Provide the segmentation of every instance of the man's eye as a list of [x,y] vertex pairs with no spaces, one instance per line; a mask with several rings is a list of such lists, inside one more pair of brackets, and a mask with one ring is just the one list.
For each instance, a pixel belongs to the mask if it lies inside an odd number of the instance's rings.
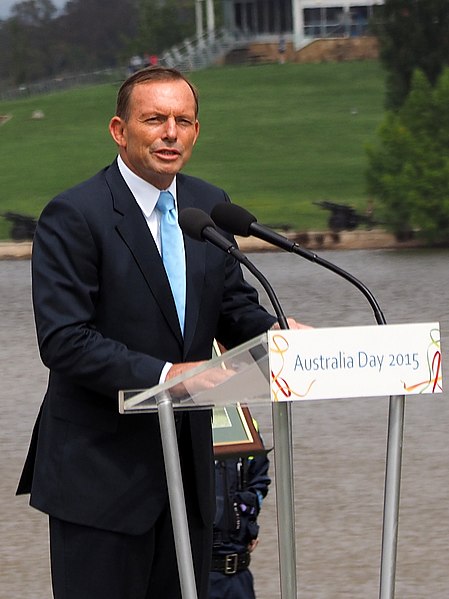
[[191,126],[193,123],[190,119],[181,117],[176,119],[177,124],[183,126]]
[[146,122],[150,124],[160,124],[166,121],[165,117],[161,116],[154,116],[146,119]]

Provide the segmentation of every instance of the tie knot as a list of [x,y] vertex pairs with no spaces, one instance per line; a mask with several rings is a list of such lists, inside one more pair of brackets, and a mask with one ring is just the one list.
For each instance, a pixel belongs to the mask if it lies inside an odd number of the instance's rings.
[[161,191],[157,202],[156,207],[164,214],[175,208],[175,203],[174,198],[170,192],[166,191]]

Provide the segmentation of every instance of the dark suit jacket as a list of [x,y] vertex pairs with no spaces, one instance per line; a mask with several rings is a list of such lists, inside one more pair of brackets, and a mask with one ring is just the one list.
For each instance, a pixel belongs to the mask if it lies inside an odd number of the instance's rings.
[[[161,259],[143,215],[114,162],[89,180],[58,196],[45,208],[39,221],[33,246],[32,270],[34,311],[41,358],[50,371],[48,387],[35,428],[30,449],[17,493],[31,492],[31,505],[58,518],[81,524],[136,534],[149,530],[168,500],[157,415],[118,415],[118,389],[143,389],[157,384],[164,363],[209,359],[214,336],[227,347],[234,346],[268,329],[275,320],[258,303],[256,291],[243,280],[241,270],[233,258],[210,245],[186,238],[187,291],[185,337],[181,335],[174,303]],[[212,522],[215,501],[212,495],[213,462],[211,448],[210,412],[184,413],[180,447],[181,459],[193,491],[187,496],[188,509],[198,509],[204,522]],[[177,178],[179,210],[191,206],[210,212],[215,203],[229,200],[223,191],[199,179],[179,174]]]

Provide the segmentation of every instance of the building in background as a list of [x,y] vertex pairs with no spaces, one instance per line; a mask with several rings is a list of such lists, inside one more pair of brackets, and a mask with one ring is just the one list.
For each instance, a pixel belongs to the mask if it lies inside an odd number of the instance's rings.
[[[367,35],[368,25],[376,6],[383,4],[383,0],[222,0],[223,20],[224,28],[231,31],[238,30],[254,38],[266,41],[271,37],[278,37],[282,34],[299,48],[305,41],[316,38],[333,37],[345,37]],[[215,29],[214,0],[196,0],[197,33],[200,38],[206,30],[209,34]]]

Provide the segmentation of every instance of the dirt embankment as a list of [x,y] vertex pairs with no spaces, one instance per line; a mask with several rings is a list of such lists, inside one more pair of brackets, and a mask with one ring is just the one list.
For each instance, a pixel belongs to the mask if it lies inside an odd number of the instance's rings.
[[27,241],[25,242],[1,241],[0,244],[0,259],[28,259],[31,257],[32,243]]
[[[402,241],[398,241],[394,235],[381,229],[362,230],[335,232],[330,231],[312,232],[303,232],[305,233],[291,232],[284,235],[289,239],[310,250],[338,250],[361,249],[398,249],[422,246],[422,242],[416,239],[409,239]],[[241,250],[245,252],[258,251],[269,251],[274,249],[272,245],[254,238],[237,238]]]
[[[337,250],[360,249],[398,249],[416,247],[422,245],[418,240],[412,239],[398,242],[394,235],[380,229],[372,230],[346,231],[335,233],[329,231],[300,233],[287,233],[286,237],[298,243],[303,247],[312,250]],[[23,242],[3,241],[0,245],[0,259],[27,259],[31,258],[32,241]],[[241,238],[237,238],[240,249],[245,252],[272,251],[276,249],[272,245],[252,237],[248,238]]]

